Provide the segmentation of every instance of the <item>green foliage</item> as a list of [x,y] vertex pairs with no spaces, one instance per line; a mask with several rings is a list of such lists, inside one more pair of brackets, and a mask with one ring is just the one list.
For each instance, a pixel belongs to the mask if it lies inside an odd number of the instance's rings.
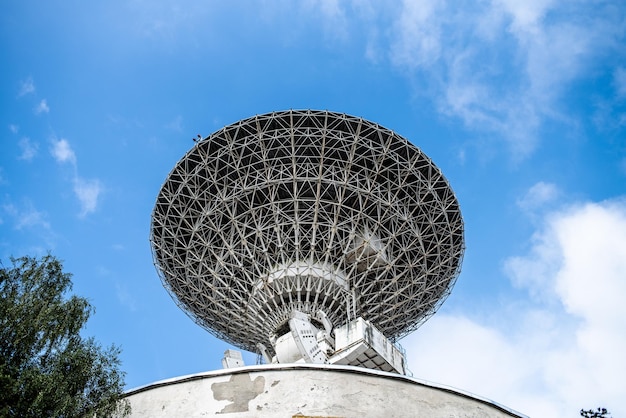
[[94,309],[85,298],[69,295],[72,286],[70,273],[64,273],[61,262],[49,254],[39,259],[31,257],[12,259],[12,268],[6,268],[0,263],[0,417],[66,417],[126,415],[130,412],[128,404],[122,397],[125,374],[120,371],[119,348],[114,346],[104,349],[92,338],[84,338],[79,334]]
[[608,412],[606,408],[602,408],[598,407],[597,410],[590,409],[588,410],[581,409],[580,414],[582,417],[589,418],[610,418],[609,412]]

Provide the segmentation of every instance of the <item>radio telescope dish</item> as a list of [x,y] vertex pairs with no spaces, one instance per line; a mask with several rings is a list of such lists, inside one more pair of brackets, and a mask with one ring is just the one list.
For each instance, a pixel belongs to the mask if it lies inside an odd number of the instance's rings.
[[151,241],[155,263],[165,287],[185,312],[215,336],[243,349],[256,352],[259,343],[267,345],[269,336],[284,334],[294,310],[334,324],[344,324],[357,317],[365,318],[393,342],[418,328],[447,297],[459,273],[464,249],[463,222],[457,200],[444,175],[422,151],[394,132],[361,118],[325,111],[280,111],[241,120],[198,141],[174,167],[158,194],[151,221]]

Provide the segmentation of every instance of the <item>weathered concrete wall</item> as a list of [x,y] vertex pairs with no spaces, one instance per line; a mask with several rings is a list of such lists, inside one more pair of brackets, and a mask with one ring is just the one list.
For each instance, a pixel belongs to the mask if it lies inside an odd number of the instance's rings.
[[265,365],[222,370],[160,382],[129,392],[127,396],[132,408],[132,417],[188,417],[221,415],[229,417],[407,417],[449,418],[453,417],[482,418],[518,417],[522,416],[492,402],[404,376],[349,366],[305,365]]

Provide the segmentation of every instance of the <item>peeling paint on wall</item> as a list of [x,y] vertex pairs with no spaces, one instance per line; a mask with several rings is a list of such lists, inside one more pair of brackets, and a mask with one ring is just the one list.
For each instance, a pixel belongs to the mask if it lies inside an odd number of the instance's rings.
[[251,380],[249,373],[231,375],[229,382],[212,383],[211,388],[215,400],[227,400],[231,402],[218,412],[220,414],[225,414],[239,412],[245,412],[249,411],[249,402],[264,391],[265,379],[262,375]]

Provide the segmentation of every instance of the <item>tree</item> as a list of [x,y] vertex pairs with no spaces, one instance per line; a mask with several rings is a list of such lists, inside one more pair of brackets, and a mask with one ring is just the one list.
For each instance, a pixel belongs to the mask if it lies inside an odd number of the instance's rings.
[[581,409],[580,414],[582,417],[589,418],[610,418],[610,417],[609,413],[606,408],[604,408],[598,407],[597,410],[590,409],[588,410]]
[[114,345],[104,349],[92,338],[85,338],[79,333],[94,310],[87,299],[68,294],[72,287],[71,274],[63,272],[62,263],[50,254],[39,259],[32,257],[11,258],[12,268],[5,268],[0,261],[0,417],[65,417],[127,415],[130,411],[128,404],[123,398],[124,372],[120,371],[119,348]]

